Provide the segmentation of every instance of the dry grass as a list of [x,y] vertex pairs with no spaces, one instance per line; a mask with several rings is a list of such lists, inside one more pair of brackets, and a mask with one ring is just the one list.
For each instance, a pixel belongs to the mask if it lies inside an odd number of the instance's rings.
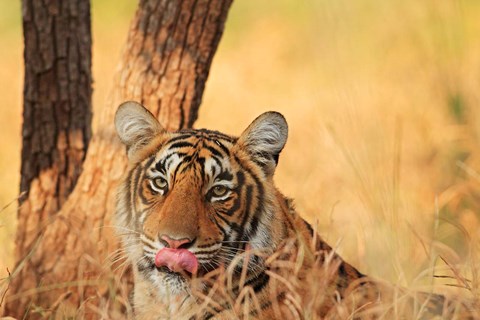
[[[225,35],[213,64],[197,126],[239,134],[260,112],[276,109],[285,115],[290,125],[290,137],[276,173],[277,184],[285,194],[296,199],[298,211],[317,225],[321,235],[349,261],[363,272],[409,288],[427,288],[434,285],[437,290],[476,296],[480,294],[478,271],[480,248],[480,125],[479,92],[480,66],[480,6],[476,1],[466,0],[453,1],[329,0],[302,2],[294,0],[235,1],[230,15]],[[19,3],[0,3],[0,39],[5,50],[0,50],[2,115],[0,121],[2,144],[0,151],[0,208],[14,199],[18,193],[21,109],[22,52]],[[103,106],[134,4],[127,1],[98,1],[93,0],[95,107]],[[0,213],[0,270],[0,277],[6,274],[6,267],[12,267],[12,241],[15,228],[15,207],[11,206]],[[468,289],[448,288],[442,284],[457,285]]]

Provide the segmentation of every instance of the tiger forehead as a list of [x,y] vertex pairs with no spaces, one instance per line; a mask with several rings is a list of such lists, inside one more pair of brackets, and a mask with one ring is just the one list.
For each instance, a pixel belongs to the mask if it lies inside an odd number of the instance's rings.
[[202,167],[203,172],[215,175],[226,169],[228,170],[231,150],[236,138],[225,135],[219,132],[202,129],[203,130],[185,130],[171,134],[169,138],[163,142],[161,148],[156,152],[154,167],[159,171],[166,173],[177,167],[182,167],[181,172],[186,170],[190,167]]
[[234,137],[215,130],[203,129],[184,129],[177,132],[178,136],[189,136],[199,138],[203,138],[205,139],[214,141],[215,140],[222,140],[230,142],[231,143],[233,143],[238,139]]
[[190,155],[197,154],[199,157],[212,155],[218,157],[228,156],[230,152],[230,148],[237,139],[219,132],[205,129],[200,129],[198,130],[184,130],[179,132],[174,135],[164,144],[166,149],[178,149],[182,152],[192,154]]

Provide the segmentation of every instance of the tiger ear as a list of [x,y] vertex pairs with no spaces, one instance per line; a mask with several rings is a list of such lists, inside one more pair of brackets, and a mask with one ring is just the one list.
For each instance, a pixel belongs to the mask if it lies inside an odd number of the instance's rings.
[[288,134],[288,125],[283,115],[277,112],[265,112],[255,119],[241,135],[238,142],[252,157],[254,161],[263,166],[268,174],[273,174],[275,167],[278,162],[278,158],[287,140]]
[[165,131],[157,120],[147,109],[137,102],[129,101],[123,103],[119,106],[115,115],[115,119],[114,121],[117,133],[121,141],[126,145],[129,159],[138,150],[149,143],[157,135]]

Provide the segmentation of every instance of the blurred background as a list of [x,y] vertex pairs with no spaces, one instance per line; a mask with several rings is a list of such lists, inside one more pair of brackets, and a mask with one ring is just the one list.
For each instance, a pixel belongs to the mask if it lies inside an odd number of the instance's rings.
[[[206,127],[238,135],[259,113],[273,109],[284,114],[290,126],[289,141],[281,156],[275,181],[286,196],[296,199],[297,209],[344,258],[365,273],[410,287],[420,287],[431,283],[433,273],[454,278],[435,279],[435,284],[444,283],[470,287],[471,291],[479,293],[480,213],[480,2],[475,0],[352,0],[258,0],[254,1],[236,0],[231,9],[222,41],[214,59],[196,127]],[[16,203],[19,187],[23,66],[23,48],[20,1],[1,1],[0,6],[0,181],[0,277],[13,268],[13,243],[16,224]],[[94,101],[94,112],[104,105],[137,1],[117,0],[92,0]],[[471,281],[455,279],[455,272]]]

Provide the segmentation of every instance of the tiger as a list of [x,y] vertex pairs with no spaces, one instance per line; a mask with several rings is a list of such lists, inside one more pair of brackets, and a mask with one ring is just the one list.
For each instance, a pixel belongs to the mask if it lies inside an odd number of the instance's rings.
[[129,263],[132,267],[134,280],[132,301],[135,319],[373,319],[398,317],[399,312],[409,318],[429,319],[435,316],[448,318],[471,319],[479,317],[473,310],[442,295],[430,293],[413,293],[367,276],[341,258],[296,211],[292,200],[284,196],[275,186],[273,178],[279,160],[279,156],[287,141],[288,126],[283,114],[272,111],[261,114],[237,137],[206,129],[184,129],[172,132],[165,130],[154,116],[138,102],[126,101],[118,107],[114,123],[119,138],[126,148],[128,167],[118,189],[115,218],[117,230]]

